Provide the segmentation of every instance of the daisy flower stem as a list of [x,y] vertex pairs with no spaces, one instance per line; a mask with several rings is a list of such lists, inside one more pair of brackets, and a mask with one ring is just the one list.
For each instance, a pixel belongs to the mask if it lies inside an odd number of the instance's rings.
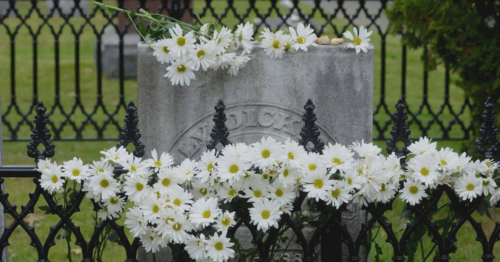
[[[144,41],[146,43],[148,42],[145,38],[137,27],[135,23],[132,19],[130,15],[130,13],[126,12],[128,13],[126,13],[129,19],[138,33]],[[151,49],[152,48],[152,44],[150,44]]]

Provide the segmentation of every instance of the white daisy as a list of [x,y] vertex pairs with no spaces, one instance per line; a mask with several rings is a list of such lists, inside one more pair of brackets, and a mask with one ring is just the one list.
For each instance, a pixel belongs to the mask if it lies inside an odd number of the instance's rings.
[[142,213],[141,209],[138,207],[132,207],[126,214],[126,219],[124,223],[130,230],[130,232],[134,237],[138,237],[141,235],[145,234],[147,230],[147,222]]
[[163,64],[166,63],[171,63],[175,58],[175,57],[169,48],[169,40],[165,39],[163,39],[154,43],[153,48],[154,50],[153,55],[156,56],[157,60]]
[[177,214],[177,215],[173,217],[173,221],[169,219],[168,223],[169,227],[163,232],[165,232],[164,234],[168,235],[171,240],[175,243],[181,244],[188,240],[189,236],[188,231],[190,231],[194,229],[193,225],[187,220],[185,215]]
[[179,85],[184,86],[185,83],[188,87],[190,84],[190,80],[195,78],[196,80],[194,72],[193,74],[194,67],[193,67],[191,62],[184,59],[178,59],[173,61],[171,65],[167,67],[167,71],[168,71],[164,76],[170,79],[172,85]]
[[277,33],[273,33],[267,28],[265,28],[260,38],[264,38],[261,45],[264,50],[264,51],[269,57],[273,59],[278,58],[282,58],[285,51],[285,45],[284,47],[285,42],[283,38],[283,33],[280,29]]
[[267,188],[269,184],[265,183],[255,183],[251,185],[251,186],[244,189],[246,199],[247,198],[249,198],[248,202],[254,202],[263,198],[267,197],[268,193],[269,193]]
[[338,181],[333,181],[332,185],[332,189],[327,191],[325,202],[330,205],[334,206],[335,208],[339,209],[342,204],[350,201],[352,197],[349,193],[350,189],[347,186],[345,182],[336,180]]
[[201,260],[206,258],[205,243],[205,236],[202,234],[200,234],[199,238],[192,236],[189,237],[187,241],[185,241],[185,249],[191,258],[197,261]]
[[123,169],[128,170],[129,175],[132,174],[136,174],[142,176],[143,176],[148,173],[149,173],[146,161],[142,161],[142,159],[131,155],[120,158],[119,162],[123,167]]
[[230,239],[224,236],[220,235],[220,236],[216,233],[208,239],[204,241],[206,245],[205,247],[206,251],[206,255],[211,258],[212,261],[217,262],[221,262],[226,261],[230,258],[234,257],[235,251],[231,248],[234,244],[230,242]]
[[300,23],[297,25],[297,29],[296,31],[293,27],[289,27],[290,32],[291,36],[295,39],[295,42],[293,46],[296,50],[303,49],[301,50],[307,51],[309,46],[316,46],[317,44],[313,42],[318,38],[314,32],[314,29],[312,29],[309,24],[307,27],[304,27],[304,24]]
[[348,147],[352,150],[357,153],[359,157],[363,158],[370,161],[375,159],[381,152],[381,148],[377,146],[373,145],[373,143],[364,143],[364,140],[361,140],[361,142],[357,141],[352,143],[353,144]]
[[216,165],[217,158],[215,149],[210,151],[207,151],[202,154],[200,158],[200,161],[197,163],[196,168],[199,172],[197,173],[196,178],[200,180],[200,182],[204,182],[208,181],[209,175],[213,172]]
[[436,147],[437,143],[431,143],[431,140],[426,137],[420,137],[419,141],[415,142],[408,147],[408,149],[410,153],[416,155],[420,155],[429,153],[433,153],[436,151]]
[[151,151],[152,159],[150,162],[152,168],[153,167],[155,168],[155,172],[158,172],[160,169],[165,168],[171,166],[174,162],[172,156],[169,154],[163,151],[159,158],[156,149],[154,149]]
[[[326,174],[326,166],[322,158],[319,154],[313,152],[309,152],[308,154],[304,156],[301,160],[301,167],[303,171],[303,172],[320,171],[324,171]],[[336,171],[335,169],[331,171],[333,172],[332,173]]]
[[102,206],[102,207],[98,212],[98,218],[103,219],[101,220],[105,220],[109,219],[111,220],[117,218],[121,217],[120,216],[117,212],[112,212],[108,210],[107,206]]
[[487,196],[490,194],[494,194],[497,186],[496,182],[491,178],[493,177],[485,177],[487,178],[482,178],[482,191],[485,196]]
[[252,160],[253,158],[253,163],[263,169],[269,168],[281,161],[282,152],[282,148],[280,144],[270,137],[263,137],[260,142],[255,142],[252,146],[254,150]]
[[218,194],[220,198],[224,200],[224,203],[230,202],[234,199],[239,196],[239,188],[236,188],[227,184],[223,184],[218,190]]
[[314,171],[306,173],[301,181],[303,184],[303,191],[308,193],[308,198],[313,198],[317,201],[326,199],[329,190],[332,190],[332,182],[329,178],[329,175],[324,172],[325,171]]
[[193,223],[198,226],[207,226],[211,223],[215,222],[215,218],[221,213],[221,210],[217,208],[217,198],[211,198],[207,199],[201,198],[194,203],[190,211],[189,219]]
[[83,164],[82,160],[75,157],[74,156],[73,160],[63,162],[63,167],[64,171],[63,175],[71,180],[75,180],[79,183],[80,183],[84,180],[90,175],[89,168],[88,166]]
[[500,200],[500,188],[497,188],[495,192],[496,193],[493,193],[490,199],[490,202],[492,206],[495,206]]
[[282,211],[279,210],[280,205],[276,202],[268,199],[261,200],[257,200],[253,203],[253,207],[249,209],[252,224],[257,225],[257,229],[265,232],[271,227],[278,228],[278,221],[281,217]]
[[448,148],[441,148],[441,150],[435,154],[438,162],[439,168],[441,170],[446,172],[447,171],[455,171],[459,170],[457,169],[459,165],[459,158],[458,154],[452,151],[452,149]]
[[180,188],[180,184],[184,182],[185,181],[183,177],[177,172],[171,168],[165,168],[160,170],[160,171],[157,175],[157,181],[158,182],[153,185],[154,190],[159,191],[161,195],[162,194],[169,194],[173,189],[177,189]]
[[182,212],[187,211],[190,209],[193,202],[193,195],[190,193],[186,191],[181,187],[178,187],[172,190],[171,190],[167,198],[168,206],[173,208],[179,212]]
[[436,184],[438,180],[439,173],[437,167],[438,169],[438,164],[436,160],[431,153],[424,155],[418,155],[414,157],[409,161],[408,165],[408,169],[411,170],[411,174],[414,179],[423,183],[428,186],[432,186]]
[[301,175],[298,171],[298,169],[294,167],[293,168],[291,164],[282,164],[282,166],[278,168],[277,172],[278,176],[277,179],[286,187],[294,187],[297,183],[298,179],[299,181],[301,177]]
[[383,203],[386,203],[390,201],[394,196],[397,192],[397,187],[390,183],[381,183],[381,187],[379,191],[375,194],[376,201]]
[[253,28],[253,24],[252,24],[248,22],[245,24],[239,24],[237,27],[234,38],[238,47],[242,46],[244,50],[242,54],[250,54],[253,47],[253,35],[254,31]]
[[105,160],[104,158],[101,158],[101,161],[93,161],[93,165],[89,165],[90,171],[93,175],[98,175],[100,171],[102,173],[104,172],[113,173],[114,169],[114,168],[111,164],[110,166],[110,162]]
[[124,157],[128,156],[129,154],[127,150],[123,147],[119,147],[119,148],[114,147],[108,150],[107,150],[99,152],[105,156],[105,160],[110,161],[115,163],[119,163],[120,160]]
[[217,230],[218,231],[225,235],[230,227],[231,227],[236,223],[234,217],[235,219],[235,212],[224,211],[226,212],[222,213],[217,217],[215,226]]
[[162,236],[161,236],[152,230],[153,229],[148,228],[148,230],[144,234],[140,236],[140,240],[142,245],[145,249],[147,252],[151,252],[154,253],[158,252],[160,248],[160,244],[162,241]]
[[44,160],[43,159],[38,161],[37,164],[37,168],[35,170],[42,172],[42,170],[47,170],[51,168],[53,166],[57,166],[57,163],[51,163],[51,160],[52,159],[48,158]]
[[148,189],[147,181],[145,178],[138,176],[129,176],[124,183],[124,187],[123,189],[128,197],[129,197],[129,199],[136,203],[141,202],[143,198],[145,198],[149,192]]
[[245,175],[245,171],[251,167],[249,163],[246,162],[241,158],[234,154],[224,154],[218,161],[217,174],[222,181],[228,181],[229,184],[232,184],[233,182],[238,180]]
[[250,61],[251,60],[249,56],[245,55],[241,55],[239,56],[235,56],[229,63],[229,67],[228,72],[230,75],[237,76],[238,73],[240,69],[245,67],[249,60]]
[[346,43],[346,49],[350,48],[355,49],[357,55],[361,51],[365,52],[366,53],[368,49],[373,49],[373,46],[370,42],[369,44],[370,40],[369,36],[372,34],[373,31],[368,32],[362,25],[359,29],[359,34],[358,36],[358,31],[356,27],[353,28],[354,33],[354,37],[351,32],[347,31],[343,33],[343,36],[348,39],[352,41],[352,43]]
[[364,176],[360,176],[357,172],[356,170],[352,169],[351,170],[342,175],[345,180],[346,184],[346,186],[350,191],[354,191],[356,189],[360,189],[364,183],[365,184],[367,181],[367,180]]
[[425,192],[425,186],[421,184],[423,183],[418,182],[408,181],[404,183],[404,186],[401,192],[400,198],[407,202],[408,203],[412,206],[416,204],[420,203],[421,199],[428,196]]
[[325,162],[328,167],[334,168],[334,170],[338,169],[344,172],[349,169],[350,169],[354,159],[352,156],[355,154],[351,150],[346,147],[342,145],[337,143],[333,145],[329,143],[325,148],[321,157]]
[[165,208],[165,203],[157,198],[156,194],[152,193],[149,193],[147,197],[142,201],[141,206],[145,219],[150,222],[160,217],[161,213],[165,211],[166,207]]
[[39,178],[40,184],[40,185],[43,189],[52,194],[56,191],[60,190],[62,188],[65,181],[63,177],[63,174],[61,170],[57,166],[53,165],[48,169],[40,169],[42,174],[40,180]]
[[191,181],[195,173],[197,164],[194,160],[186,159],[182,161],[178,168],[178,173],[179,171],[180,176],[184,178],[186,182]]
[[295,192],[293,187],[285,187],[284,184],[283,184],[278,181],[275,181],[269,188],[270,193],[269,196],[272,200],[274,200],[281,205],[284,205],[288,203],[292,203],[296,196]]
[[109,211],[114,213],[118,213],[122,212],[125,202],[124,198],[122,198],[118,196],[116,196],[112,197],[108,198],[110,199],[104,200],[103,205],[106,206]]
[[233,36],[230,30],[224,26],[221,30],[220,32],[214,30],[214,34],[213,38],[215,45],[214,45],[216,53],[219,55],[225,53],[227,48],[229,48],[229,47],[233,41]]
[[106,172],[102,173],[99,172],[99,174],[90,178],[90,186],[94,195],[100,195],[103,200],[109,199],[110,197],[114,197],[119,190],[120,185],[113,176],[113,174],[111,173]]
[[172,38],[166,40],[167,42],[168,48],[172,54],[177,58],[182,58],[193,52],[195,45],[196,39],[195,39],[193,31],[188,32],[186,35],[183,35],[183,30],[177,23],[175,27],[169,29],[169,32]]
[[288,34],[283,34],[283,42],[285,52],[295,53],[297,50],[293,47],[296,42],[295,38]]
[[216,63],[216,54],[214,49],[214,45],[210,41],[209,43],[199,42],[201,43],[197,44],[195,49],[190,55],[191,60],[195,63],[193,63],[194,70],[198,71],[201,67],[205,72],[210,67]]
[[464,200],[472,200],[482,194],[482,179],[478,178],[474,175],[470,174],[472,175],[468,175],[460,177],[456,182],[454,186],[454,188],[458,195]]
[[457,168],[458,173],[461,175],[466,171],[469,164],[472,158],[470,157],[464,152],[459,156]]
[[304,147],[300,145],[295,141],[294,141],[289,138],[287,138],[283,145],[283,149],[282,153],[286,156],[283,158],[293,166],[295,167],[299,166],[301,160],[307,153],[304,148]]
[[201,198],[207,198],[211,196],[212,196],[211,189],[210,185],[206,183],[203,183],[199,181],[195,181],[192,183],[193,189],[191,192],[192,193],[195,200],[197,200]]

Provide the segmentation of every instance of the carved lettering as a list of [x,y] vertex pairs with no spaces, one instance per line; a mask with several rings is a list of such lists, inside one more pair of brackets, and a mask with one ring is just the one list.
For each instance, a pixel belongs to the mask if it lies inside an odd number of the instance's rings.
[[258,118],[258,124],[262,127],[269,127],[273,124],[274,120],[274,116],[275,112],[272,112],[268,110],[262,110],[259,115]]
[[246,117],[246,126],[249,127],[257,127],[257,124],[255,120],[255,110],[251,109],[241,111],[244,113]]
[[234,130],[240,128],[243,122],[243,120],[240,112],[235,111],[228,114],[227,115],[226,128],[227,126],[228,130]]

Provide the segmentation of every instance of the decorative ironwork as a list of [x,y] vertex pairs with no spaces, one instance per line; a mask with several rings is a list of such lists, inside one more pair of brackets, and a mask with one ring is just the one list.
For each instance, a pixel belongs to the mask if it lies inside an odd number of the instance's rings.
[[[315,107],[311,99],[309,99],[304,107],[306,111],[302,118],[304,125],[300,133],[301,140],[300,138],[299,144],[303,146],[308,151],[317,153],[321,153],[324,148],[324,144],[319,137],[320,133],[315,123],[317,119],[316,115],[314,112]],[[309,149],[307,146],[310,141],[314,146],[313,148]]]
[[210,134],[212,139],[207,144],[207,149],[212,150],[216,149],[216,147],[220,142],[224,147],[232,143],[228,140],[229,132],[225,124],[227,120],[226,116],[224,112],[225,108],[223,101],[219,98],[217,105],[213,108],[215,108],[216,112],[213,118],[213,121],[215,124]]
[[[126,93],[124,41],[127,34],[134,27],[123,18],[124,23],[120,25],[118,13],[111,14],[91,5],[87,12],[77,0],[66,0],[76,2],[66,11],[62,6],[63,0],[55,0],[53,7],[45,12],[43,1],[28,1],[0,0],[6,8],[0,11],[0,28],[5,28],[1,37],[10,48],[10,75],[7,70],[0,73],[0,79],[10,79],[9,101],[5,105],[2,121],[5,128],[6,141],[30,141],[22,131],[24,126],[33,127],[29,119],[33,114],[39,95],[39,51],[41,39],[48,36],[54,40],[54,74],[54,103],[49,108],[48,116],[58,116],[63,120],[49,124],[54,140],[81,140],[95,139],[118,140],[122,126],[117,120],[126,108],[125,97]],[[117,0],[116,4],[121,8],[134,8],[167,13],[176,18],[191,19],[197,22],[195,11],[201,19],[217,21],[221,24],[235,29],[237,23],[249,21],[249,16],[254,17],[255,35],[266,26],[274,30],[290,26],[292,16],[297,17],[305,23],[311,23],[319,35],[328,31],[338,37],[342,37],[342,32],[354,25],[358,18],[368,19],[366,26],[380,36],[380,62],[380,95],[375,98],[374,123],[374,140],[388,140],[392,113],[387,104],[388,94],[386,90],[386,54],[388,33],[384,16],[389,0],[368,1],[290,1],[291,6],[287,6],[278,0],[256,1],[227,1],[222,7],[219,1],[161,0],[137,0],[130,4],[125,0]],[[437,125],[440,131],[432,137],[440,139],[469,139],[474,133],[472,122],[463,117],[470,113],[473,106],[467,96],[458,104],[450,102],[450,68],[446,65],[443,102],[438,108],[429,104],[428,79],[424,64],[423,94],[421,102],[415,112],[409,111],[408,126],[415,126],[419,133],[414,132],[414,136],[427,135]],[[112,103],[103,99],[103,89],[112,87],[103,85],[103,53],[100,47],[95,49],[96,67],[91,71],[97,80],[94,99],[83,95],[81,85],[85,78],[81,77],[83,61],[80,57],[81,39],[95,39],[95,46],[101,47],[107,26],[116,33],[119,42],[118,49],[119,78],[116,87],[116,102]],[[20,93],[15,64],[18,59],[16,49],[21,34],[28,34],[32,41],[33,61],[33,93]],[[64,83],[61,78],[62,64],[61,60],[65,59],[60,40],[61,33],[70,27],[70,36],[74,41],[75,56],[74,68],[75,78],[74,89],[63,92]],[[406,47],[402,46],[402,60],[401,95],[406,96]],[[25,95],[32,99],[31,106],[25,110],[21,109],[18,100]],[[97,131],[96,137],[90,137],[83,131],[90,126]],[[107,129],[117,129],[117,134],[108,138],[104,135]],[[80,124],[75,120],[78,114],[84,115],[84,120]],[[75,99],[71,105],[61,103],[63,99]],[[452,119],[444,121],[443,115],[452,116]],[[452,130],[461,130],[457,135],[452,135]],[[69,92],[75,93],[73,98],[68,98]],[[338,19],[343,19],[345,23],[338,24]],[[34,19],[37,26],[32,26]]]
[[498,135],[499,131],[495,122],[496,116],[494,109],[495,105],[490,96],[485,103],[485,110],[482,115],[484,122],[481,126],[479,131],[480,137],[476,141],[476,151],[481,154],[483,154],[485,159],[493,159],[495,154],[500,153],[500,138],[496,135]]
[[136,157],[143,157],[145,153],[144,149],[145,145],[140,141],[141,135],[138,127],[137,127],[139,119],[137,113],[137,108],[132,100],[126,107],[127,113],[124,120],[125,124],[120,134],[121,141],[117,144],[117,147],[127,147],[131,142],[135,147],[133,154]]
[[[437,261],[449,261],[453,243],[457,240],[456,235],[465,223],[469,221],[476,233],[477,241],[481,243],[483,252],[482,261],[492,261],[495,243],[500,240],[500,222],[496,222],[495,227],[489,238],[480,224],[473,218],[477,202],[484,200],[480,197],[471,203],[459,199],[451,188],[445,185],[441,185],[432,191],[430,197],[418,205],[406,207],[415,219],[408,223],[399,238],[394,231],[391,224],[386,219],[384,214],[392,209],[393,199],[387,203],[371,203],[364,208],[370,215],[368,221],[362,224],[361,231],[354,237],[336,215],[332,215],[322,224],[317,227],[311,239],[307,240],[301,227],[295,223],[289,215],[282,215],[278,228],[272,228],[265,240],[257,238],[257,227],[250,223],[248,216],[240,216],[236,227],[230,230],[229,234],[234,235],[240,225],[246,225],[249,229],[259,253],[258,261],[267,262],[271,260],[269,256],[270,248],[277,240],[277,235],[284,226],[289,226],[296,236],[304,255],[302,260],[309,262],[315,261],[314,248],[321,243],[323,249],[342,248],[331,245],[325,246],[322,240],[326,228],[333,228],[347,248],[348,261],[362,261],[361,250],[373,226],[378,223],[385,232],[394,252],[393,261],[405,261],[404,250],[419,226],[425,226],[438,249]],[[54,239],[63,226],[69,228],[75,236],[75,244],[81,247],[83,261],[91,262],[93,251],[99,243],[98,236],[107,225],[111,226],[119,236],[119,244],[124,247],[127,258],[126,262],[137,262],[137,251],[141,243],[137,238],[130,242],[126,236],[124,227],[119,225],[113,220],[107,220],[96,226],[90,241],[86,241],[80,231],[79,227],[71,222],[70,217],[78,211],[85,194],[81,189],[76,191],[76,201],[63,209],[61,205],[54,202],[52,195],[42,190],[39,181],[40,173],[34,170],[32,166],[0,166],[0,187],[6,177],[31,177],[36,187],[34,192],[30,194],[30,201],[21,207],[21,212],[17,213],[16,206],[11,204],[8,199],[9,195],[0,188],[0,203],[5,207],[5,212],[11,215],[13,220],[0,237],[0,249],[9,246],[8,240],[17,227],[21,227],[30,237],[32,246],[36,249],[39,262],[47,262],[50,249],[55,243]],[[29,213],[33,213],[40,195],[46,200],[51,213],[59,217],[59,221],[52,227],[46,240],[42,243],[34,229],[23,221]],[[36,148],[40,143],[53,150],[46,125],[48,120],[42,103],[36,109],[35,126],[29,150],[37,162],[52,154],[38,151]],[[436,222],[429,219],[429,215],[438,209],[437,204],[444,193],[448,196],[452,210],[460,215],[452,224],[449,234],[441,236]],[[308,136],[314,140],[315,147],[322,144],[319,138],[319,132],[314,125],[315,118],[313,103],[309,100],[305,107],[304,124],[301,144],[306,143]],[[408,139],[404,101],[398,101],[392,142],[387,144],[395,152],[394,144],[401,139]],[[224,124],[225,118],[223,102],[219,101],[216,111],[214,132],[227,139],[228,131]],[[493,118],[492,103],[487,103],[482,135],[497,142],[496,131],[490,123]],[[137,125],[136,107],[131,104],[129,114],[125,120],[129,130],[134,130]],[[124,140],[130,143],[139,138],[136,132],[125,132]],[[300,207],[306,195],[302,192],[294,204],[293,212],[300,211]],[[407,151],[399,148],[401,156],[406,156]],[[332,257],[323,257],[322,261],[331,261]],[[116,172],[124,172],[118,166]],[[135,146],[143,143],[134,143]]]
[[[407,154],[409,154],[408,146],[410,146],[413,142],[413,140],[409,138],[411,132],[406,122],[408,118],[406,111],[407,106],[402,97],[395,105],[396,111],[393,116],[394,124],[391,131],[391,138],[387,142],[387,152],[390,154],[395,153],[397,157],[400,157],[401,165],[403,167],[407,166],[405,162]],[[398,148],[397,143],[401,140],[404,144],[402,148]]]
[[[55,146],[50,140],[51,134],[47,126],[49,122],[48,118],[45,114],[46,108],[42,102],[40,101],[36,107],[35,110],[37,113],[34,120],[35,126],[32,131],[31,138],[32,138],[31,142],[27,145],[28,151],[27,153],[29,157],[34,158],[37,163],[39,160],[54,156],[55,152]],[[45,148],[43,152],[38,151],[38,145],[43,144]]]

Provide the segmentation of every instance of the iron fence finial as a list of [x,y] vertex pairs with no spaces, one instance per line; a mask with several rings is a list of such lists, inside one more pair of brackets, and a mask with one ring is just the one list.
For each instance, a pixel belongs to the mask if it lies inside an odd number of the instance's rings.
[[229,132],[225,124],[226,120],[227,120],[226,116],[224,112],[225,106],[221,98],[218,102],[214,108],[216,112],[213,117],[213,121],[215,124],[210,134],[212,140],[207,143],[207,150],[211,150],[215,149],[219,142],[224,146],[231,144],[230,140],[227,137],[229,136]]
[[484,121],[479,130],[480,136],[476,141],[476,150],[479,154],[483,154],[485,159],[493,159],[496,153],[500,152],[500,140],[497,136],[499,132],[495,122],[496,116],[494,109],[495,105],[490,96],[485,103],[485,110],[482,115]]
[[[407,106],[403,98],[400,98],[395,106],[396,110],[392,117],[394,122],[391,132],[391,138],[387,142],[387,150],[388,154],[392,154],[394,152],[396,156],[401,157],[401,166],[405,168],[406,164],[405,161],[407,156],[409,153],[408,146],[412,144],[413,140],[409,138],[411,132],[406,121],[408,117],[406,112]],[[397,143],[398,141],[402,141],[405,145],[401,148],[398,148]]]
[[[306,111],[302,118],[304,125],[301,130],[300,134],[301,140],[300,138],[299,144],[303,146],[307,151],[318,153],[322,153],[324,148],[324,144],[319,137],[320,136],[320,132],[318,128],[315,123],[317,119],[316,115],[314,112],[315,107],[311,99],[309,99],[304,107]],[[313,143],[314,147],[310,150],[306,147],[309,142]]]
[[120,133],[120,141],[117,145],[118,148],[122,146],[126,148],[131,142],[135,147],[133,153],[135,157],[143,157],[145,153],[145,146],[140,140],[141,136],[139,128],[137,127],[139,119],[137,113],[137,108],[132,100],[131,100],[129,104],[125,107],[127,112],[124,119],[125,124]]
[[[47,115],[45,115],[46,110],[47,110],[42,101],[40,101],[35,108],[36,115],[34,118],[35,127],[32,129],[31,140],[27,147],[28,149],[27,153],[30,158],[34,158],[36,162],[43,160],[49,157],[53,157],[55,153],[55,146],[50,139],[51,135],[50,131],[47,126],[49,122]],[[45,148],[43,152],[40,152],[37,148],[39,144],[44,144]]]

